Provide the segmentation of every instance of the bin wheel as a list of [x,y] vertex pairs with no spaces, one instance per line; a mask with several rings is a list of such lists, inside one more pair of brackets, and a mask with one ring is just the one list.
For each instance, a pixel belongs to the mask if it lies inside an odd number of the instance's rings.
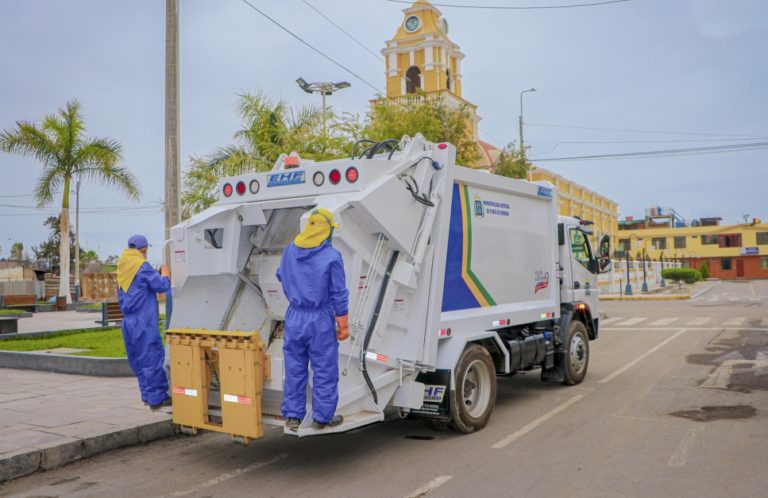
[[472,344],[467,347],[459,360],[455,375],[456,389],[451,398],[451,428],[457,432],[466,433],[471,433],[483,428],[489,420],[495,404],[496,392],[496,377],[494,363],[488,351],[480,345]]
[[198,429],[193,427],[186,427],[188,426],[179,425],[178,427],[180,432],[185,435],[189,436],[193,436],[197,435],[198,431]]
[[563,384],[568,385],[575,385],[581,383],[586,376],[589,360],[589,341],[586,327],[582,322],[575,320],[570,323],[565,352],[563,356],[564,377]]

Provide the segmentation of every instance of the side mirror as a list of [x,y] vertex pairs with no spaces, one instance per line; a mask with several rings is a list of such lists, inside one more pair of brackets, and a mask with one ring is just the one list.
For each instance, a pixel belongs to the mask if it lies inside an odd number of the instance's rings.
[[599,256],[602,260],[602,258],[610,258],[610,238],[608,235],[604,235],[601,239],[599,249]]

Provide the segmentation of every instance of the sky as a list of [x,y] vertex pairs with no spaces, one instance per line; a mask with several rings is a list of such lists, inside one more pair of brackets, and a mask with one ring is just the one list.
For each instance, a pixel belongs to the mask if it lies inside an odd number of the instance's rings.
[[[668,154],[618,158],[616,154],[768,142],[768,3],[761,0],[633,0],[612,4],[575,8],[504,10],[439,7],[450,26],[450,36],[466,55],[462,65],[463,97],[479,106],[481,138],[498,146],[517,140],[520,91],[533,87],[538,91],[524,94],[525,141],[533,161],[618,202],[620,216],[642,216],[646,207],[670,206],[687,218],[721,216],[724,223],[738,223],[746,216],[768,220],[768,149],[700,151],[695,155]],[[150,260],[159,260],[163,229],[164,129],[164,45],[165,3],[161,0],[106,1],[102,0],[2,0],[0,14],[0,129],[11,129],[17,120],[38,120],[76,98],[81,102],[89,136],[116,138],[124,146],[124,163],[141,182],[142,200],[135,204],[96,184],[83,184],[81,199],[81,245],[103,257],[120,252],[131,234],[143,233],[156,245]],[[381,0],[249,0],[256,6],[305,41],[355,73],[347,73],[268,21],[242,0],[180,0],[180,116],[182,169],[191,155],[203,155],[229,143],[239,124],[235,107],[238,92],[259,91],[297,106],[319,103],[319,96],[303,93],[294,82],[299,75],[310,81],[348,81],[353,85],[328,99],[334,111],[364,114],[376,92],[366,83],[383,90],[385,83],[384,63],[354,42],[306,4],[311,4],[377,54],[395,33],[407,5]],[[60,197],[44,210],[35,209],[31,192],[42,168],[33,160],[0,153],[0,257],[7,257],[12,243],[20,240],[28,249],[48,238],[42,222],[60,206]],[[480,6],[542,7],[591,3],[596,0],[445,0],[432,2]],[[615,156],[575,160],[576,156]]]

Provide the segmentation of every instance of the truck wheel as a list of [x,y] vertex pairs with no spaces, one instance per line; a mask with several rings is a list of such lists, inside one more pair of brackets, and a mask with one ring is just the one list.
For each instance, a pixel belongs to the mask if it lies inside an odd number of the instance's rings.
[[455,375],[456,387],[455,395],[451,399],[451,428],[458,432],[471,433],[481,429],[486,425],[494,408],[496,395],[496,379],[494,363],[490,355],[486,349],[478,345],[470,345],[463,353],[458,363]]
[[570,385],[575,385],[581,383],[586,375],[589,359],[589,345],[588,334],[585,326],[581,321],[573,320],[570,325],[564,357],[564,377],[563,384]]

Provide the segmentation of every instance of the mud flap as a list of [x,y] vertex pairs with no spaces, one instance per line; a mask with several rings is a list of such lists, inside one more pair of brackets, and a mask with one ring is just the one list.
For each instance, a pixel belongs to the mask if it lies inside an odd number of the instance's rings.
[[420,408],[411,411],[411,414],[420,418],[425,418],[445,420],[450,420],[450,401],[453,394],[450,389],[451,381],[451,371],[448,369],[440,369],[433,372],[422,372],[417,376],[416,381],[425,384],[424,395],[424,402]]

